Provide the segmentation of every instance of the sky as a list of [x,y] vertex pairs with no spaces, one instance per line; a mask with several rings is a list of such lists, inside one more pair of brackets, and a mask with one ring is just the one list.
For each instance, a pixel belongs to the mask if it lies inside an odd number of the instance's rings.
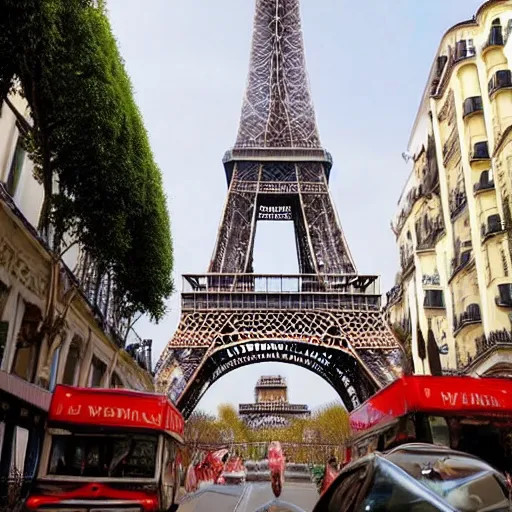
[[[390,225],[402,189],[411,169],[402,159],[435,53],[445,31],[457,22],[473,17],[482,0],[367,0],[361,3],[344,0],[302,0],[302,20],[310,82],[322,144],[335,158],[329,186],[359,273],[381,275],[383,294],[393,286],[398,266],[398,252]],[[153,339],[155,361],[175,331],[180,313],[181,273],[205,273],[211,258],[227,190],[222,160],[225,151],[234,144],[248,69],[255,0],[108,0],[110,19],[120,47],[163,179],[172,225],[176,292],[169,302],[169,314],[156,326],[144,318],[135,326],[141,337]],[[284,364],[268,363],[246,367],[224,376],[207,391],[198,408],[215,413],[219,403],[252,402],[254,385],[261,374],[280,374],[288,379],[291,400],[315,408],[338,397],[326,382],[307,370]],[[256,273],[295,273],[297,269],[292,223],[259,223],[255,243],[254,268]]]

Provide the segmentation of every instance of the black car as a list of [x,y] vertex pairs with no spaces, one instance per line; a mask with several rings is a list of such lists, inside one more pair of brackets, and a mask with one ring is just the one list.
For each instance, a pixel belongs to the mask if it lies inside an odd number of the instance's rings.
[[435,445],[421,444],[407,444],[385,453],[376,452],[346,466],[337,478],[319,500],[313,512],[424,512],[445,511],[474,512],[478,511],[493,512],[507,512],[512,511],[511,491],[506,478],[488,464],[473,456]]

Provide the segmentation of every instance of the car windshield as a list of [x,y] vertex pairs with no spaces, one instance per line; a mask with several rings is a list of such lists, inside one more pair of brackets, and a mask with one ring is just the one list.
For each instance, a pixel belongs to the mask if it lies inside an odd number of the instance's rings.
[[105,436],[83,435],[53,435],[48,471],[49,475],[85,477],[138,478],[155,478],[157,443],[158,439],[157,435],[119,435]]
[[398,451],[387,455],[387,459],[405,471],[414,478],[442,498],[457,510],[468,511],[487,510],[491,511],[509,510],[508,492],[503,484],[498,481],[498,474],[484,462],[452,452]]

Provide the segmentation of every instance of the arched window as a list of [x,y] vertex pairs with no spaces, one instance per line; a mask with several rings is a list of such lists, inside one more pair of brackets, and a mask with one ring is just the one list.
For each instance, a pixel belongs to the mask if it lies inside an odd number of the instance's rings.
[[89,373],[88,386],[92,388],[97,388],[102,387],[103,383],[103,378],[107,370],[107,365],[101,360],[97,357],[93,356],[91,365]]
[[81,337],[75,336],[72,341],[70,345],[66,361],[62,383],[68,385],[74,386],[78,384],[80,365],[80,351],[82,342]]
[[12,369],[12,373],[29,382],[33,382],[37,368],[38,361],[40,353],[40,338],[38,333],[38,329],[42,319],[42,315],[39,309],[34,305],[25,302],[25,308],[21,325],[16,342],[16,349]]

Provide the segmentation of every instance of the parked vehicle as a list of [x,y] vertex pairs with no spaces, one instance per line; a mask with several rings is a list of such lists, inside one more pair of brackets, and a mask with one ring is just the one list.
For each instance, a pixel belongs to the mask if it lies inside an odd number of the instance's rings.
[[377,450],[381,452],[408,442],[422,442],[445,446],[475,455],[504,472],[512,473],[512,380],[492,378],[409,376],[397,380],[376,394],[350,414],[351,439],[346,463]]
[[444,447],[418,443],[400,446],[384,454],[375,452],[348,464],[319,500],[313,512],[357,512],[361,511],[384,512],[428,512],[441,511],[446,512],[511,511],[510,489],[504,476],[487,463],[471,455]]
[[246,477],[246,472],[245,468],[244,463],[241,457],[233,456],[226,462],[222,476],[224,482],[228,484],[240,484],[245,483]]
[[179,451],[183,441],[184,421],[181,415],[165,396],[120,389],[86,389],[63,386],[57,386],[53,395],[48,417],[47,428],[36,483],[25,505],[27,511],[68,511],[86,512],[90,511],[153,512],[176,510],[180,476]]

